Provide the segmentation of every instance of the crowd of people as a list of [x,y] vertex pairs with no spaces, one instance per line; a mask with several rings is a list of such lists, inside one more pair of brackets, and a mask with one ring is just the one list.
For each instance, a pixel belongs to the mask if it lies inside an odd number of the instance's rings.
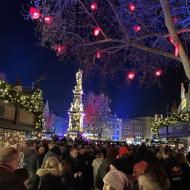
[[74,142],[63,139],[60,141],[28,141],[21,151],[13,147],[4,147],[0,149],[0,189],[3,190],[190,190],[190,153],[186,155],[183,149],[174,150],[168,145],[164,147],[152,145],[151,147],[144,144],[138,145],[128,145],[124,143],[102,142],[86,142],[81,139],[79,139]]

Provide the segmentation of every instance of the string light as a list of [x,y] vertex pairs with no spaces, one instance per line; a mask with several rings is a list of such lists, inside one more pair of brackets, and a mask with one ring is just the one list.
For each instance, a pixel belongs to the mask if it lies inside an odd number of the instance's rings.
[[127,76],[127,77],[129,80],[133,80],[135,77],[135,72],[134,71],[130,71]]
[[135,25],[133,28],[135,32],[139,32],[141,29],[140,25]]
[[100,51],[96,51],[96,57],[97,59],[101,58],[101,54],[102,55]]
[[93,31],[93,35],[96,36],[98,36],[99,35],[101,31],[99,27],[95,27]]
[[41,15],[40,10],[39,10],[34,7],[30,7],[30,14],[32,19],[35,20],[39,19]]
[[129,3],[129,8],[131,11],[135,11],[135,7],[134,3],[130,2],[132,3]]
[[52,17],[50,16],[46,16],[44,19],[44,20],[47,24],[51,24],[52,22]]
[[155,71],[155,76],[160,77],[162,73],[162,71],[163,70],[159,69]]
[[92,11],[96,11],[97,9],[97,3],[92,3],[90,7]]

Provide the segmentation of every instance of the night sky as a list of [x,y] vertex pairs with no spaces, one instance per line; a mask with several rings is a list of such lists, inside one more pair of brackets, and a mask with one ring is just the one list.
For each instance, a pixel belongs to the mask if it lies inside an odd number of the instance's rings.
[[[54,52],[39,46],[37,37],[34,30],[34,24],[30,21],[25,21],[21,13],[22,9],[21,6],[22,0],[13,1],[12,0],[1,1],[1,7],[0,16],[1,20],[0,31],[0,71],[6,73],[9,83],[15,83],[16,77],[20,78],[24,86],[30,86],[32,81],[42,75],[47,74],[47,79],[41,82],[41,87],[44,93],[44,97],[49,100],[50,108],[67,118],[67,110],[69,109],[72,98],[72,90],[75,84],[75,73],[78,69],[76,64],[71,62],[64,63],[59,61]],[[180,87],[180,83],[184,77],[183,70],[181,69],[170,69],[163,78],[161,82],[161,87],[153,87],[149,89],[145,88],[141,88],[137,85],[132,85],[128,87],[122,78],[112,82],[106,83],[102,89],[102,86],[98,80],[92,80],[89,84],[84,80],[84,91],[86,94],[90,90],[97,92],[103,91],[111,100],[112,112],[118,115],[118,117],[124,118],[134,116],[154,115],[154,113],[166,112],[166,105],[179,100]]]

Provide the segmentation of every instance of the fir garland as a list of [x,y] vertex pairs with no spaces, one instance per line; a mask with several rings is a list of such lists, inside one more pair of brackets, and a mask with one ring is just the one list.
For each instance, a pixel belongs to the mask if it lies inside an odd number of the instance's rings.
[[43,103],[42,92],[40,89],[36,89],[31,95],[27,94],[26,93],[17,91],[14,86],[11,85],[6,83],[5,81],[0,81],[0,98],[9,102],[22,108],[29,112],[34,114],[36,118],[35,119],[35,128],[39,128],[41,127],[44,120],[43,111],[44,105]]
[[190,111],[185,111],[187,112],[175,112],[171,113],[170,117],[167,117],[159,120],[152,123],[152,131],[158,139],[159,133],[159,128],[162,127],[167,126],[171,126],[176,124],[180,122],[190,122]]

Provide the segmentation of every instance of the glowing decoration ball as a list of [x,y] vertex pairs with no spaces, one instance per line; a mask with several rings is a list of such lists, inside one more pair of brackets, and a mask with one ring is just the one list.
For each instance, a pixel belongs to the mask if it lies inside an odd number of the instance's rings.
[[93,31],[93,35],[96,36],[98,36],[99,35],[101,31],[99,27],[95,27]]
[[134,71],[130,71],[127,76],[127,77],[129,80],[133,80],[135,77],[135,72]]
[[39,19],[41,15],[40,10],[35,8],[36,7],[30,7],[30,15],[33,20],[35,20]]
[[134,3],[130,2],[132,3],[129,3],[129,8],[131,11],[135,11],[135,7]]
[[46,16],[44,19],[44,20],[47,24],[51,24],[52,20],[52,17],[50,16]]
[[59,56],[61,54],[64,52],[65,46],[60,44],[59,44],[55,46],[55,50]]
[[96,11],[97,9],[97,3],[92,3],[90,7],[92,11]]
[[100,51],[96,51],[96,58],[99,59],[100,59],[102,55]]
[[139,25],[135,25],[133,29],[134,29],[135,32],[139,32],[141,30],[141,26]]
[[162,73],[162,70],[161,69],[157,69],[155,72],[155,76],[160,77]]

